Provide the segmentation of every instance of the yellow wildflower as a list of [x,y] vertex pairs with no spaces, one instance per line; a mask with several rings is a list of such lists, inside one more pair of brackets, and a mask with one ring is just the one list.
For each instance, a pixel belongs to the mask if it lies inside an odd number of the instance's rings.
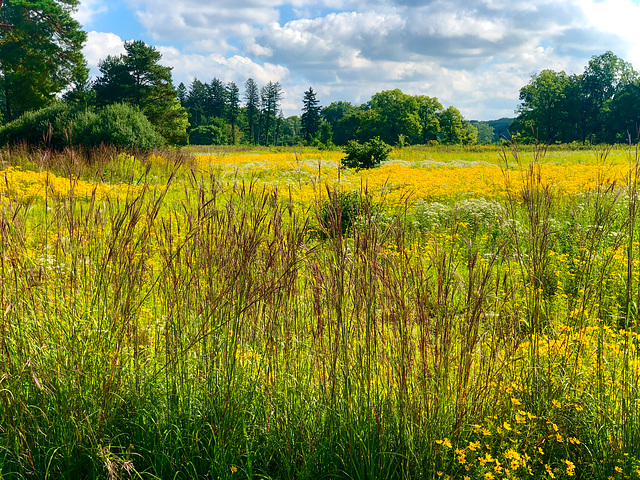
[[573,476],[575,472],[575,464],[572,462],[568,460],[562,460],[563,464],[564,462],[566,466],[566,472],[568,476]]
[[471,451],[475,451],[481,447],[481,445],[479,441],[475,442],[470,442],[468,446],[468,447]]
[[551,468],[548,464],[545,464],[545,469],[547,473],[552,479],[556,478],[554,473],[553,472]]

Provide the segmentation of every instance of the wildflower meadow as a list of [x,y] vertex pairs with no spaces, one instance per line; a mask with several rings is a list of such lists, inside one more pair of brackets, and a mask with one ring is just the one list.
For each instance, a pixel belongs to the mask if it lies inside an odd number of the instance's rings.
[[503,147],[407,147],[395,150],[381,166],[367,170],[341,169],[341,151],[306,148],[269,149],[195,148],[133,154],[104,150],[95,153],[34,151],[12,146],[0,152],[0,478],[291,479],[640,479],[640,238],[639,157],[636,148],[600,146],[579,150],[510,144]]

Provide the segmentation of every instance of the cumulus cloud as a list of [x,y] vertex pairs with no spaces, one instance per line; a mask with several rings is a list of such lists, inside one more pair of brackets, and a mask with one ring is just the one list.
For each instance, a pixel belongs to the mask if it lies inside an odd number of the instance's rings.
[[[174,82],[182,82],[188,85],[194,78],[207,82],[216,77],[224,82],[233,81],[241,87],[248,78],[252,78],[260,84],[272,81],[282,82],[290,75],[286,67],[269,63],[259,64],[245,56],[235,55],[228,58],[222,55],[216,54],[203,55],[195,53],[185,54],[173,47],[158,47],[159,52],[163,55],[162,64],[172,67],[174,72]],[[183,72],[193,72],[191,75]]]
[[125,53],[124,42],[119,36],[113,33],[90,31],[87,35],[87,41],[83,49],[85,57],[90,68],[95,72],[100,60],[105,59],[108,55],[116,56]]
[[255,35],[260,26],[279,20],[279,11],[270,1],[252,0],[242,0],[234,2],[227,2],[199,0],[134,0],[132,2],[138,19],[154,40],[165,42],[178,41],[186,42],[186,49],[191,51],[212,53],[225,53],[236,49],[234,42],[250,42],[251,37]]
[[79,5],[77,11],[74,13],[74,17],[79,23],[85,27],[90,26],[95,16],[106,13],[109,9],[103,0],[83,0]]
[[[172,66],[176,81],[189,81],[195,77],[205,81],[215,77],[240,84],[250,76],[260,83],[280,80],[285,92],[285,114],[299,113],[303,91],[311,84],[324,105],[334,100],[367,101],[374,92],[398,87],[407,93],[437,96],[443,104],[455,105],[469,118],[487,119],[513,114],[518,102],[518,90],[537,72],[545,68],[580,73],[591,56],[610,50],[640,67],[640,45],[637,41],[637,26],[640,22],[640,7],[629,0],[513,0],[509,2],[490,0],[239,0],[232,2],[197,0],[127,0],[136,17],[163,54],[165,63]],[[103,59],[108,48],[116,48],[118,39],[93,32],[86,51]],[[87,11],[101,7],[100,0],[88,0]]]

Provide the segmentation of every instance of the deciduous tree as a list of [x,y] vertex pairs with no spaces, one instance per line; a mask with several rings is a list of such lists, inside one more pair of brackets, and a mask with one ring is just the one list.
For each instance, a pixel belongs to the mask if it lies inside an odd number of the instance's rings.
[[570,80],[564,71],[558,72],[546,69],[533,76],[527,85],[521,88],[519,98],[522,103],[518,109],[522,134],[526,136],[535,135],[540,142],[553,142],[560,140],[567,121],[570,114],[565,101],[567,97],[566,93]]
[[405,135],[411,143],[419,142],[422,130],[421,120],[419,114],[418,104],[415,97],[405,94],[399,89],[377,92],[364,107],[366,113],[360,134],[361,139],[377,137],[390,144],[396,144],[399,135]]
[[463,144],[466,134],[466,130],[463,123],[463,117],[457,108],[450,106],[442,112],[439,117],[439,120],[441,128],[440,138],[442,143],[449,144]]
[[620,89],[638,79],[638,74],[633,68],[631,64],[614,55],[610,50],[603,54],[592,57],[584,71],[581,84],[585,119],[584,125],[583,140],[589,137],[596,141],[601,141],[606,135],[604,131],[606,122],[603,110],[607,102],[613,99]]
[[444,108],[437,98],[424,95],[419,95],[415,97],[417,103],[418,113],[421,125],[422,132],[421,135],[421,143],[425,144],[430,141],[437,140],[437,136],[440,130],[440,125],[438,115],[442,110]]

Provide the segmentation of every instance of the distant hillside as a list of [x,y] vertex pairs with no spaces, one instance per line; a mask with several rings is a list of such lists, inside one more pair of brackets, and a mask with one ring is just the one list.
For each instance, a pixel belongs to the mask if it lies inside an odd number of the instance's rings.
[[481,121],[471,120],[470,123],[475,125],[479,123],[485,124],[493,128],[493,138],[492,143],[497,143],[501,138],[505,138],[510,139],[509,130],[511,124],[516,118],[512,118],[505,117],[495,120],[485,121]]
[[494,128],[494,142],[498,142],[501,138],[505,138],[510,139],[509,129],[511,125],[515,118],[504,117],[499,119],[485,122]]

